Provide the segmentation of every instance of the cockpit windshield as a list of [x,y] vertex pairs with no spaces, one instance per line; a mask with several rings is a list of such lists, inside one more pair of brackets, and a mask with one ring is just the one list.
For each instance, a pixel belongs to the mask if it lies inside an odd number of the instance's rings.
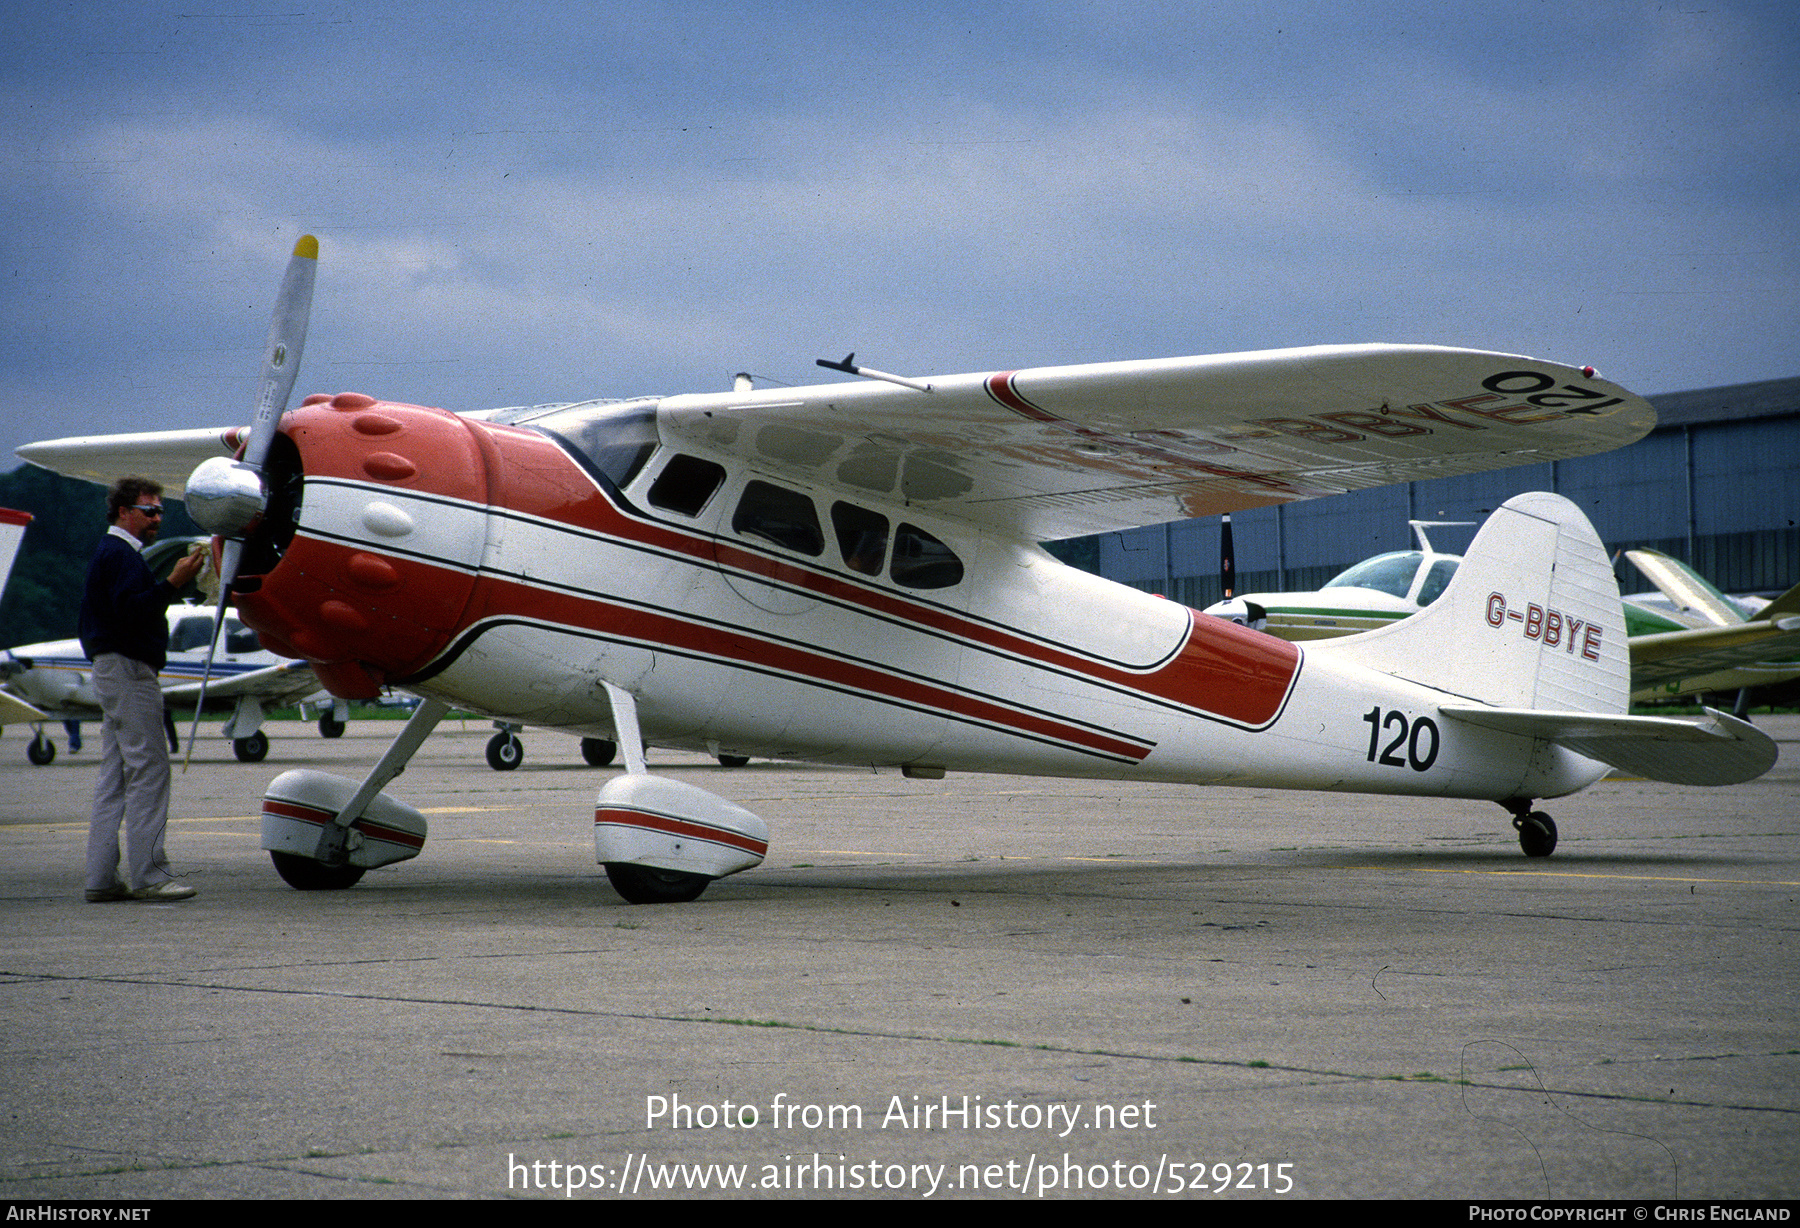
[[552,408],[515,419],[517,423],[548,433],[564,443],[589,470],[619,488],[629,484],[659,443],[655,419],[657,400],[622,401],[588,402]]
[[1418,568],[1424,557],[1420,551],[1403,551],[1379,555],[1352,566],[1325,584],[1323,588],[1346,587],[1358,587],[1372,589],[1402,598],[1408,595]]

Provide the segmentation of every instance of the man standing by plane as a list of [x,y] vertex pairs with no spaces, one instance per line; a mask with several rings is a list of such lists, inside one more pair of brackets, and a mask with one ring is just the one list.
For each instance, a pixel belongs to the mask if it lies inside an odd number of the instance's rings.
[[[109,529],[90,562],[80,613],[79,634],[83,649],[94,665],[94,688],[103,710],[101,768],[96,785],[87,856],[86,900],[93,903],[128,899],[171,901],[194,897],[195,888],[174,882],[163,847],[170,791],[169,756],[163,742],[163,704],[159,674],[166,661],[169,631],[165,611],[202,567],[206,556],[197,551],[179,560],[164,582],[158,583],[140,556],[143,548],[157,538],[163,510],[160,484],[134,475],[115,482],[108,494]],[[119,831],[122,823],[126,831],[129,883],[119,877]]]

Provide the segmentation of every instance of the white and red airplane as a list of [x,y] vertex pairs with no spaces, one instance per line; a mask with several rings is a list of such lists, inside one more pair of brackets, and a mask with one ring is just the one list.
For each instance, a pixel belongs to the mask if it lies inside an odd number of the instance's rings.
[[349,393],[313,396],[283,415],[304,333],[317,247],[309,236],[297,248],[272,326],[262,394],[252,427],[35,443],[21,457],[77,477],[148,471],[213,532],[241,616],[272,649],[306,659],[334,695],[362,699],[399,686],[425,701],[364,782],[304,769],[278,776],[263,801],[263,839],[284,879],[299,888],[347,888],[368,868],[417,855],[428,831],[420,813],[382,792],[450,706],[619,743],[628,769],[601,788],[595,814],[596,857],[631,902],[694,899],[711,880],[759,864],[768,844],[763,819],[708,791],[646,771],[641,744],[896,768],[913,777],[977,771],[1488,799],[1510,810],[1527,854],[1549,854],[1556,828],[1532,803],[1580,790],[1615,766],[1666,781],[1721,785],[1760,776],[1776,758],[1766,734],[1722,714],[1691,721],[1626,716],[1628,664],[1619,595],[1604,549],[1576,507],[1553,494],[1520,495],[1492,515],[1442,599],[1404,624],[1318,645],[1292,645],[1059,564],[1039,541],[1603,450],[1640,438],[1655,422],[1650,405],[1592,372],[1510,355],[1414,346],[1330,347],[908,379],[834,362],[862,381],[457,414]]

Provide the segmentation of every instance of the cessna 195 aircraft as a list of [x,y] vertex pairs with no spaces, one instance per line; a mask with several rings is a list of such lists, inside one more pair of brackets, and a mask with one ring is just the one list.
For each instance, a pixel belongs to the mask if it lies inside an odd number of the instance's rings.
[[418,855],[428,833],[422,814],[382,791],[451,706],[619,743],[627,768],[601,788],[594,814],[597,859],[630,902],[692,900],[714,879],[760,863],[769,837],[762,818],[706,790],[647,772],[641,744],[896,768],[913,777],[981,771],[1489,799],[1509,809],[1527,854],[1549,854],[1556,828],[1532,803],[1579,790],[1616,766],[1667,781],[1722,785],[1759,776],[1776,758],[1765,734],[1722,713],[1689,721],[1626,716],[1627,664],[1619,597],[1604,550],[1577,508],[1554,495],[1521,495],[1493,514],[1445,595],[1419,618],[1363,636],[1303,648],[1059,565],[1038,541],[1602,450],[1640,438],[1655,420],[1648,404],[1592,372],[1515,356],[1417,346],[1328,347],[909,379],[834,361],[860,381],[455,414],[346,392],[313,395],[284,415],[304,336],[318,248],[301,239],[278,302],[250,427],[55,441],[21,448],[24,459],[80,477],[143,471],[185,496],[194,519],[217,536],[221,572],[242,617],[272,649],[307,660],[334,695],[364,699],[394,685],[424,698],[408,725],[363,782],[303,769],[279,775],[263,799],[263,842],[285,880],[300,889],[350,887],[368,868]]
[[[1625,550],[1625,557],[1657,586],[1659,593],[1625,596],[1623,609],[1629,649],[1631,698],[1637,701],[1726,690],[1743,690],[1800,676],[1800,585],[1771,601],[1729,598],[1686,565],[1656,550]],[[1391,624],[1428,606],[1444,592],[1463,558],[1434,550],[1426,529],[1465,522],[1411,521],[1420,549],[1380,554],[1350,567],[1313,592],[1253,593],[1215,603],[1204,611],[1294,642],[1328,639]]]

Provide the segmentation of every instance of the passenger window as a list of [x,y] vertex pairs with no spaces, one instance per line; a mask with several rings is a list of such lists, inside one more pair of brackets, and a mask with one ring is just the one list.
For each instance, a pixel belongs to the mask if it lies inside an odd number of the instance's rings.
[[669,461],[650,488],[648,499],[651,505],[687,516],[695,516],[701,511],[724,480],[726,470],[715,462],[679,453]]
[[809,556],[818,557],[823,551],[823,534],[811,499],[802,494],[764,482],[754,480],[748,483],[734,514],[732,525],[734,531],[749,537],[759,538]]
[[900,586],[918,589],[937,589],[950,587],[960,582],[964,573],[963,563],[945,543],[921,529],[903,522],[895,534],[891,578]]
[[177,651],[188,651],[207,647],[210,643],[213,626],[211,618],[185,618],[178,621],[170,636],[169,649]]
[[886,557],[889,523],[885,516],[844,502],[837,502],[832,507],[831,516],[839,548],[845,563],[851,570],[871,576],[880,576]]

